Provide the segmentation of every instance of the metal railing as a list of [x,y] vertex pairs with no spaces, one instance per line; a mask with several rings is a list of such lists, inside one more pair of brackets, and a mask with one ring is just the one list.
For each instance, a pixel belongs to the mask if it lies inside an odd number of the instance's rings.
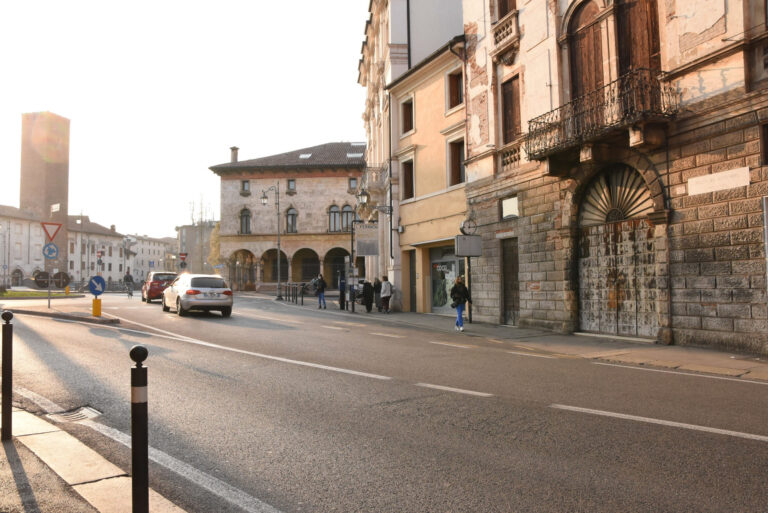
[[624,128],[640,121],[669,118],[677,112],[679,107],[679,98],[672,86],[661,82],[658,78],[658,71],[647,69],[637,69],[608,84],[543,115],[529,120],[529,132],[526,137],[525,148],[530,159],[539,159],[564,149],[595,140],[618,128]]

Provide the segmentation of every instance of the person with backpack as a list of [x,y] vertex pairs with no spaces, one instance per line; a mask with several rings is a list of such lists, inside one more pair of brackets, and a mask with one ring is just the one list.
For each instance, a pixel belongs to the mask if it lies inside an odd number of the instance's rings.
[[316,283],[316,290],[318,298],[318,309],[327,309],[325,297],[324,293],[327,286],[326,282],[323,278],[322,274],[319,274]]
[[468,300],[471,305],[472,302],[469,291],[464,284],[461,276],[459,276],[455,279],[455,283],[450,292],[450,296],[453,302],[451,306],[457,309],[457,318],[455,322],[455,327],[456,331],[464,332],[463,320],[463,316],[465,305]]

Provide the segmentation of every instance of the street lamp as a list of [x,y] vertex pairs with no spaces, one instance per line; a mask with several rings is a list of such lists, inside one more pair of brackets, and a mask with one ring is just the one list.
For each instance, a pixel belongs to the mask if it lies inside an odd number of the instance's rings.
[[361,189],[357,196],[358,202],[362,207],[382,212],[387,215],[390,215],[392,212],[392,207],[387,205],[383,206],[377,205],[369,205],[370,195],[365,189]]
[[262,191],[261,202],[263,206],[266,206],[268,201],[267,192],[271,191],[275,191],[277,222],[277,293],[276,300],[283,300],[281,293],[281,253],[280,230],[280,218],[279,195],[279,180],[274,187],[273,185]]

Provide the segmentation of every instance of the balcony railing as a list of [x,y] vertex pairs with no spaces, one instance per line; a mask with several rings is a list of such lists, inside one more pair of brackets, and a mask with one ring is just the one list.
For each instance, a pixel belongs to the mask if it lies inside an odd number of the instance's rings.
[[679,97],[671,86],[661,83],[657,77],[658,72],[647,69],[638,69],[626,74],[605,86],[578,98],[556,109],[529,121],[529,132],[526,138],[525,148],[530,159],[540,159],[557,152],[585,143],[591,142],[617,129],[625,128],[639,122],[665,119],[674,115],[679,109]]
[[506,145],[499,150],[497,154],[500,167],[500,172],[504,173],[505,172],[511,171],[520,167],[522,155],[522,142],[518,140]]
[[519,37],[518,10],[513,10],[496,23],[493,29],[494,43],[497,48],[503,48],[508,44],[520,38]]

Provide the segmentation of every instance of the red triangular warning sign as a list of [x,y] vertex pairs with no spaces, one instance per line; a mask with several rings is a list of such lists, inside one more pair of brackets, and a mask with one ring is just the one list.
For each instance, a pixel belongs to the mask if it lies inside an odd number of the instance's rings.
[[62,226],[62,224],[58,223],[42,222],[41,224],[50,242],[52,242],[58,232]]

